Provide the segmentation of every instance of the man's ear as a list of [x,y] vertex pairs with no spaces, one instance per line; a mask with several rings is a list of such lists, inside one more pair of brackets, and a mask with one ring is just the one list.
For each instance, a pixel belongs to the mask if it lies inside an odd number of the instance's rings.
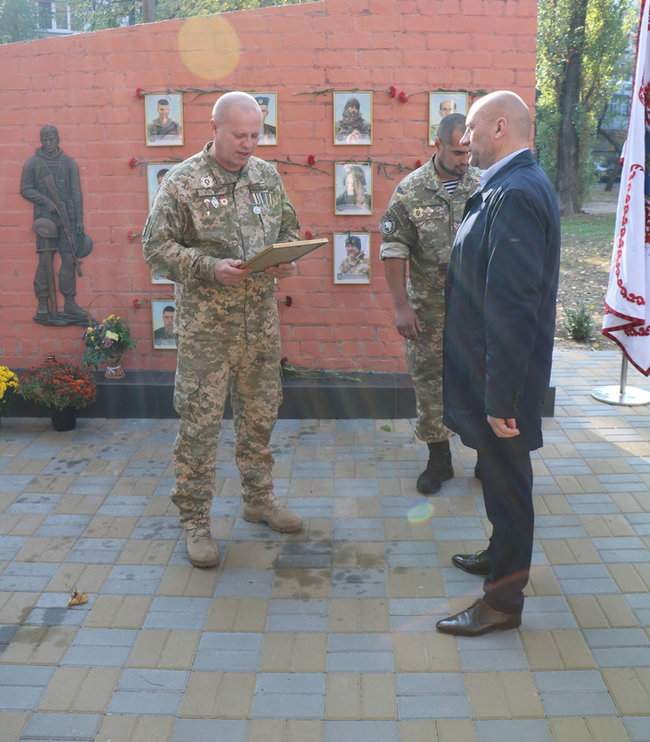
[[499,139],[504,137],[507,131],[508,126],[507,125],[507,119],[504,117],[498,117],[495,122],[495,138]]

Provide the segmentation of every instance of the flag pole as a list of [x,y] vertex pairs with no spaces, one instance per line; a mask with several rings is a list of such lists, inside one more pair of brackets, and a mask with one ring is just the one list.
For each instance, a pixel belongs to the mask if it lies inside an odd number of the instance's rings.
[[620,378],[619,386],[613,385],[596,388],[591,393],[592,397],[607,404],[625,406],[645,405],[650,403],[650,392],[639,388],[627,386],[628,364],[628,360],[626,355],[622,352],[622,358]]

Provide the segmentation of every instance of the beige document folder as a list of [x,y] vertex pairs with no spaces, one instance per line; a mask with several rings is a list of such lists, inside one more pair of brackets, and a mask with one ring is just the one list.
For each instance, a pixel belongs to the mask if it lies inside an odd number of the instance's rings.
[[248,261],[242,264],[242,268],[247,268],[253,272],[260,272],[265,270],[266,268],[294,261],[318,248],[328,243],[328,239],[324,238],[317,239],[303,240],[289,242],[275,243],[267,247]]

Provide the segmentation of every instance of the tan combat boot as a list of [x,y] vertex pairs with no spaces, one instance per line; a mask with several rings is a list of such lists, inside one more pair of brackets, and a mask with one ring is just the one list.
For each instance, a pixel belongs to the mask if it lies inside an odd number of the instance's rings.
[[257,504],[245,504],[243,515],[244,520],[254,523],[264,522],[272,529],[278,532],[285,533],[294,533],[300,531],[303,525],[302,520],[298,515],[285,508],[283,508],[273,499],[268,500],[270,501]]
[[204,568],[216,567],[219,563],[219,554],[217,544],[211,535],[209,517],[188,521],[185,525],[186,537],[186,547],[189,560],[195,567]]

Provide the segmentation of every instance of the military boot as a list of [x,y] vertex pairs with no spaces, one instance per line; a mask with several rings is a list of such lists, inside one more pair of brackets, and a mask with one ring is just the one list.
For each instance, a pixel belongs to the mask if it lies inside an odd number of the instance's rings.
[[451,459],[451,454],[448,440],[428,444],[429,457],[426,469],[419,475],[416,485],[417,490],[421,493],[429,495],[434,494],[439,491],[443,482],[453,478],[454,474]]
[[219,563],[219,554],[216,541],[212,538],[210,527],[210,521],[209,516],[201,516],[185,523],[186,547],[189,560],[195,566],[201,568],[208,568],[217,566]]
[[72,318],[83,319],[87,319],[89,314],[84,310],[75,302],[73,297],[66,297],[64,301],[64,308],[63,310],[64,314]]
[[300,531],[303,525],[302,520],[298,515],[287,509],[280,506],[273,497],[267,501],[254,504],[245,504],[243,515],[244,520],[254,523],[265,523],[273,530],[283,533],[294,533]]

